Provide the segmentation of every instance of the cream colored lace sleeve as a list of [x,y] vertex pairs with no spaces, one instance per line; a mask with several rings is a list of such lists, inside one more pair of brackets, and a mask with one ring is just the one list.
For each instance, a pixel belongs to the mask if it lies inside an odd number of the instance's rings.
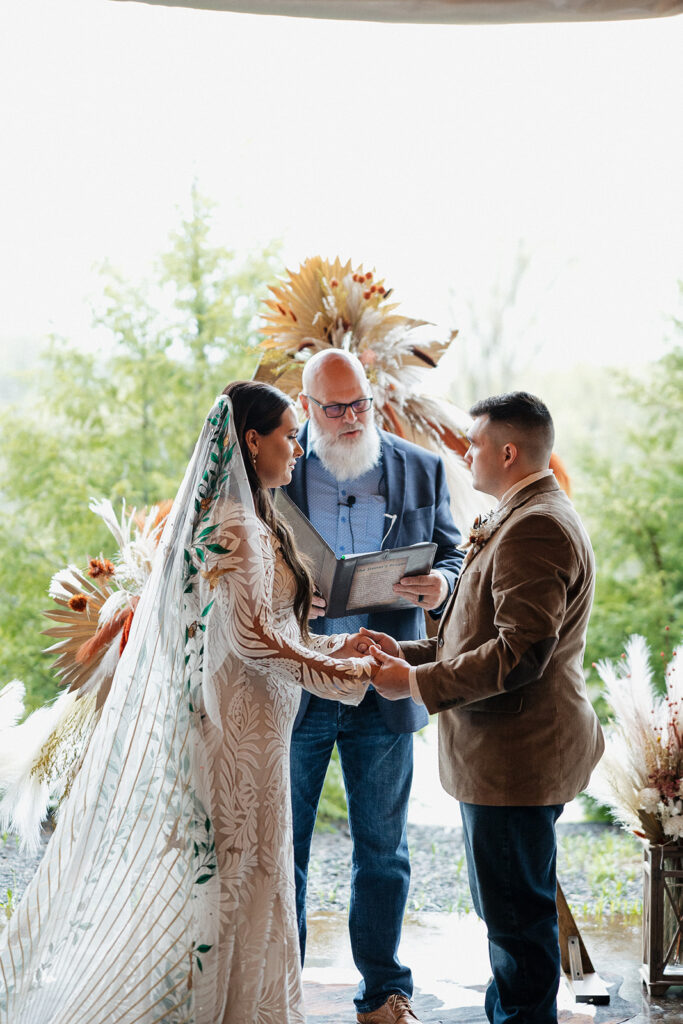
[[215,554],[201,575],[215,581],[211,611],[213,644],[220,650],[230,651],[233,656],[268,673],[275,682],[281,676],[319,696],[354,704],[362,700],[371,678],[372,658],[367,658],[335,659],[331,654],[345,641],[343,636],[312,638],[309,647],[303,641],[290,615],[284,622],[281,615],[276,622],[273,607],[273,591],[275,580],[275,554],[260,522],[252,522],[242,506],[232,505],[222,509]]
[[340,634],[325,635],[310,633],[307,644],[310,650],[321,652],[327,654],[332,654],[342,647],[346,640],[349,634],[344,633]]

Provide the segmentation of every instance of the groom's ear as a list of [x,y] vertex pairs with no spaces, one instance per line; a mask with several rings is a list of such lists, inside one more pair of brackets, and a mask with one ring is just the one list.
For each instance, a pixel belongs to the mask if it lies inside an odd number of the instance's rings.
[[507,442],[503,448],[503,453],[504,463],[506,467],[511,466],[517,462],[519,458],[519,448],[514,442]]

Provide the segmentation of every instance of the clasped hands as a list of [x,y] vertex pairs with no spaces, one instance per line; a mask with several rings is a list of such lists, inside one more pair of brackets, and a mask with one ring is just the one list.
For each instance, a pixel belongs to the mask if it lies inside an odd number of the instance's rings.
[[387,699],[396,700],[410,696],[409,673],[410,665],[402,658],[399,645],[395,639],[386,634],[361,627],[358,633],[349,635],[344,646],[344,656],[372,657],[377,667],[372,673],[372,681],[376,690]]

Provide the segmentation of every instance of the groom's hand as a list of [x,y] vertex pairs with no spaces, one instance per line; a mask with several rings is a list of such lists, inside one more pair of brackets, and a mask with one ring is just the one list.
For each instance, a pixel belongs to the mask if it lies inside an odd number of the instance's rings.
[[361,655],[367,654],[371,645],[375,645],[387,653],[396,657],[399,657],[401,653],[399,645],[395,639],[386,634],[361,627],[358,633],[348,638],[347,643],[352,640],[354,647],[354,653]]
[[390,700],[397,700],[411,696],[409,680],[410,665],[401,658],[390,655],[377,646],[373,644],[369,649],[369,653],[379,662],[380,668],[373,678],[373,684],[376,690],[384,697]]

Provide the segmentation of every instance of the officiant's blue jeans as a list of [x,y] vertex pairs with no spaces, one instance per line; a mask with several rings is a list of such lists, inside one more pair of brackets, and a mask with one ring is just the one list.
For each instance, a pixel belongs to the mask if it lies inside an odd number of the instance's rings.
[[470,886],[476,912],[484,921],[488,929],[489,952],[493,976],[486,993],[485,1008],[490,1024],[557,1024],[556,999],[560,977],[560,959],[556,902],[556,846],[555,825],[564,805],[514,807],[488,806],[460,803]]
[[406,835],[407,808],[413,769],[412,734],[394,734],[387,729],[377,705],[376,693],[372,689],[357,708],[312,696],[304,719],[292,738],[291,765],[297,910],[302,963],[306,944],[306,889],[310,846],[322,787],[333,747],[337,743],[347,796],[350,830],[353,844],[349,930],[353,958],[362,978],[354,1001],[359,1012],[369,1012],[381,1006],[392,992],[412,997],[413,986],[411,970],[400,963],[397,955],[410,878],[410,869]]

